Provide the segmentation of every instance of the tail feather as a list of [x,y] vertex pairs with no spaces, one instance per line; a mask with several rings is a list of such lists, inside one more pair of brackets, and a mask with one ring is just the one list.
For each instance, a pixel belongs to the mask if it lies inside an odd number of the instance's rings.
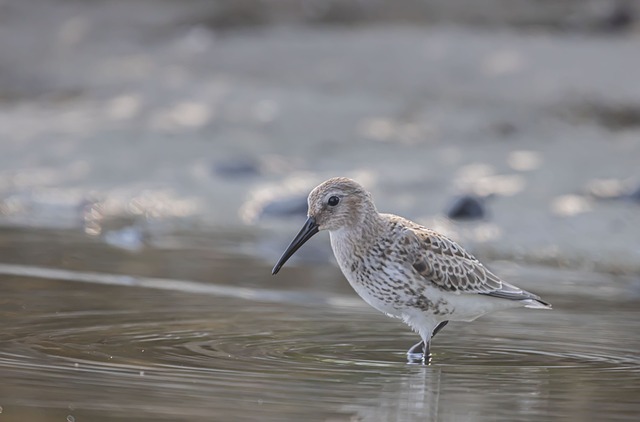
[[551,304],[540,299],[535,298],[537,299],[530,299],[522,300],[523,303],[527,303],[525,305],[526,308],[539,309],[552,309],[552,305]]
[[524,306],[528,308],[543,309],[552,309],[551,304],[542,300],[539,296],[510,284],[503,281],[501,288],[487,293],[481,293],[486,295],[509,300],[519,301],[525,304]]

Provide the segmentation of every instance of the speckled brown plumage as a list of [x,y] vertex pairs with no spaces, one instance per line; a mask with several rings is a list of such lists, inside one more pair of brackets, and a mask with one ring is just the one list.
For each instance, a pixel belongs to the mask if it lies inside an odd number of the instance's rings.
[[551,308],[548,304],[535,295],[505,282],[488,270],[473,256],[452,240],[434,231],[396,215],[379,213],[369,193],[355,181],[345,178],[333,178],[322,183],[311,192],[308,199],[309,219],[274,268],[274,275],[299,246],[320,230],[329,230],[334,254],[343,273],[356,292],[370,305],[392,317],[400,318],[421,335],[423,346],[417,345],[410,350],[410,356],[420,349],[423,358],[428,355],[429,344],[433,333],[443,327],[447,321],[471,321],[488,312],[514,307]]

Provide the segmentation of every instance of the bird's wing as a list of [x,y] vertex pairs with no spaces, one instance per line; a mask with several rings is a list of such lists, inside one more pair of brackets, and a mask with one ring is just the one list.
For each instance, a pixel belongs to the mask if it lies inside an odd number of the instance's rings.
[[412,267],[428,281],[444,290],[456,293],[472,293],[483,294],[512,300],[539,299],[539,297],[503,281],[487,269],[473,256],[452,240],[431,230],[421,227],[419,228],[407,228],[403,234],[409,244],[413,244]]

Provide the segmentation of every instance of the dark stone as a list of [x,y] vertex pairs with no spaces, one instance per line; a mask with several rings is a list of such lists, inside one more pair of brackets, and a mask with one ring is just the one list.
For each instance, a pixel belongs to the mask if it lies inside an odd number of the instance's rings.
[[448,218],[456,220],[466,220],[481,219],[486,216],[486,208],[483,199],[473,195],[463,195],[454,199],[447,209],[446,214]]
[[602,21],[600,25],[601,29],[606,32],[620,32],[625,31],[632,27],[636,18],[633,10],[628,3],[617,2],[607,15],[603,17]]
[[303,220],[307,212],[307,195],[303,196],[294,196],[276,199],[265,205],[260,213],[260,218],[269,217],[274,218],[280,218],[299,217]]
[[508,122],[500,122],[493,126],[494,131],[502,138],[508,138],[512,137],[517,134],[518,130],[517,126],[515,124]]
[[632,201],[640,203],[640,187],[639,185],[636,189],[631,191],[627,196],[628,199]]
[[213,2],[209,2],[212,6],[203,10],[195,15],[191,23],[197,25],[202,25],[217,30],[251,27],[263,25],[268,23],[270,18],[268,8],[265,2],[253,0],[220,0]]
[[250,177],[260,175],[259,163],[257,161],[250,158],[232,158],[222,162],[218,162],[213,165],[213,169],[214,173],[222,177],[231,179],[233,178]]
[[577,108],[578,116],[584,118],[591,120],[604,127],[612,131],[632,130],[640,127],[640,105],[636,104],[624,103],[613,104],[607,103],[592,103],[594,102],[581,105]]

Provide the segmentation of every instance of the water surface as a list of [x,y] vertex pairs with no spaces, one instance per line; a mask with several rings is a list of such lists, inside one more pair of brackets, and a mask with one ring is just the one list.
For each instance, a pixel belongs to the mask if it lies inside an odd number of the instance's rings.
[[333,266],[287,267],[276,278],[270,275],[271,263],[239,252],[220,239],[200,242],[195,237],[135,253],[124,253],[77,234],[41,233],[30,237],[18,232],[4,232],[0,244],[4,258],[0,270],[0,421],[213,420],[305,420],[322,421],[507,420],[637,420],[640,413],[640,310],[637,284],[610,276],[510,267],[503,270],[514,282],[539,293],[555,305],[553,311],[514,310],[488,316],[471,324],[451,323],[433,342],[434,356],[432,366],[407,365],[404,352],[419,339],[403,325],[363,305]]

